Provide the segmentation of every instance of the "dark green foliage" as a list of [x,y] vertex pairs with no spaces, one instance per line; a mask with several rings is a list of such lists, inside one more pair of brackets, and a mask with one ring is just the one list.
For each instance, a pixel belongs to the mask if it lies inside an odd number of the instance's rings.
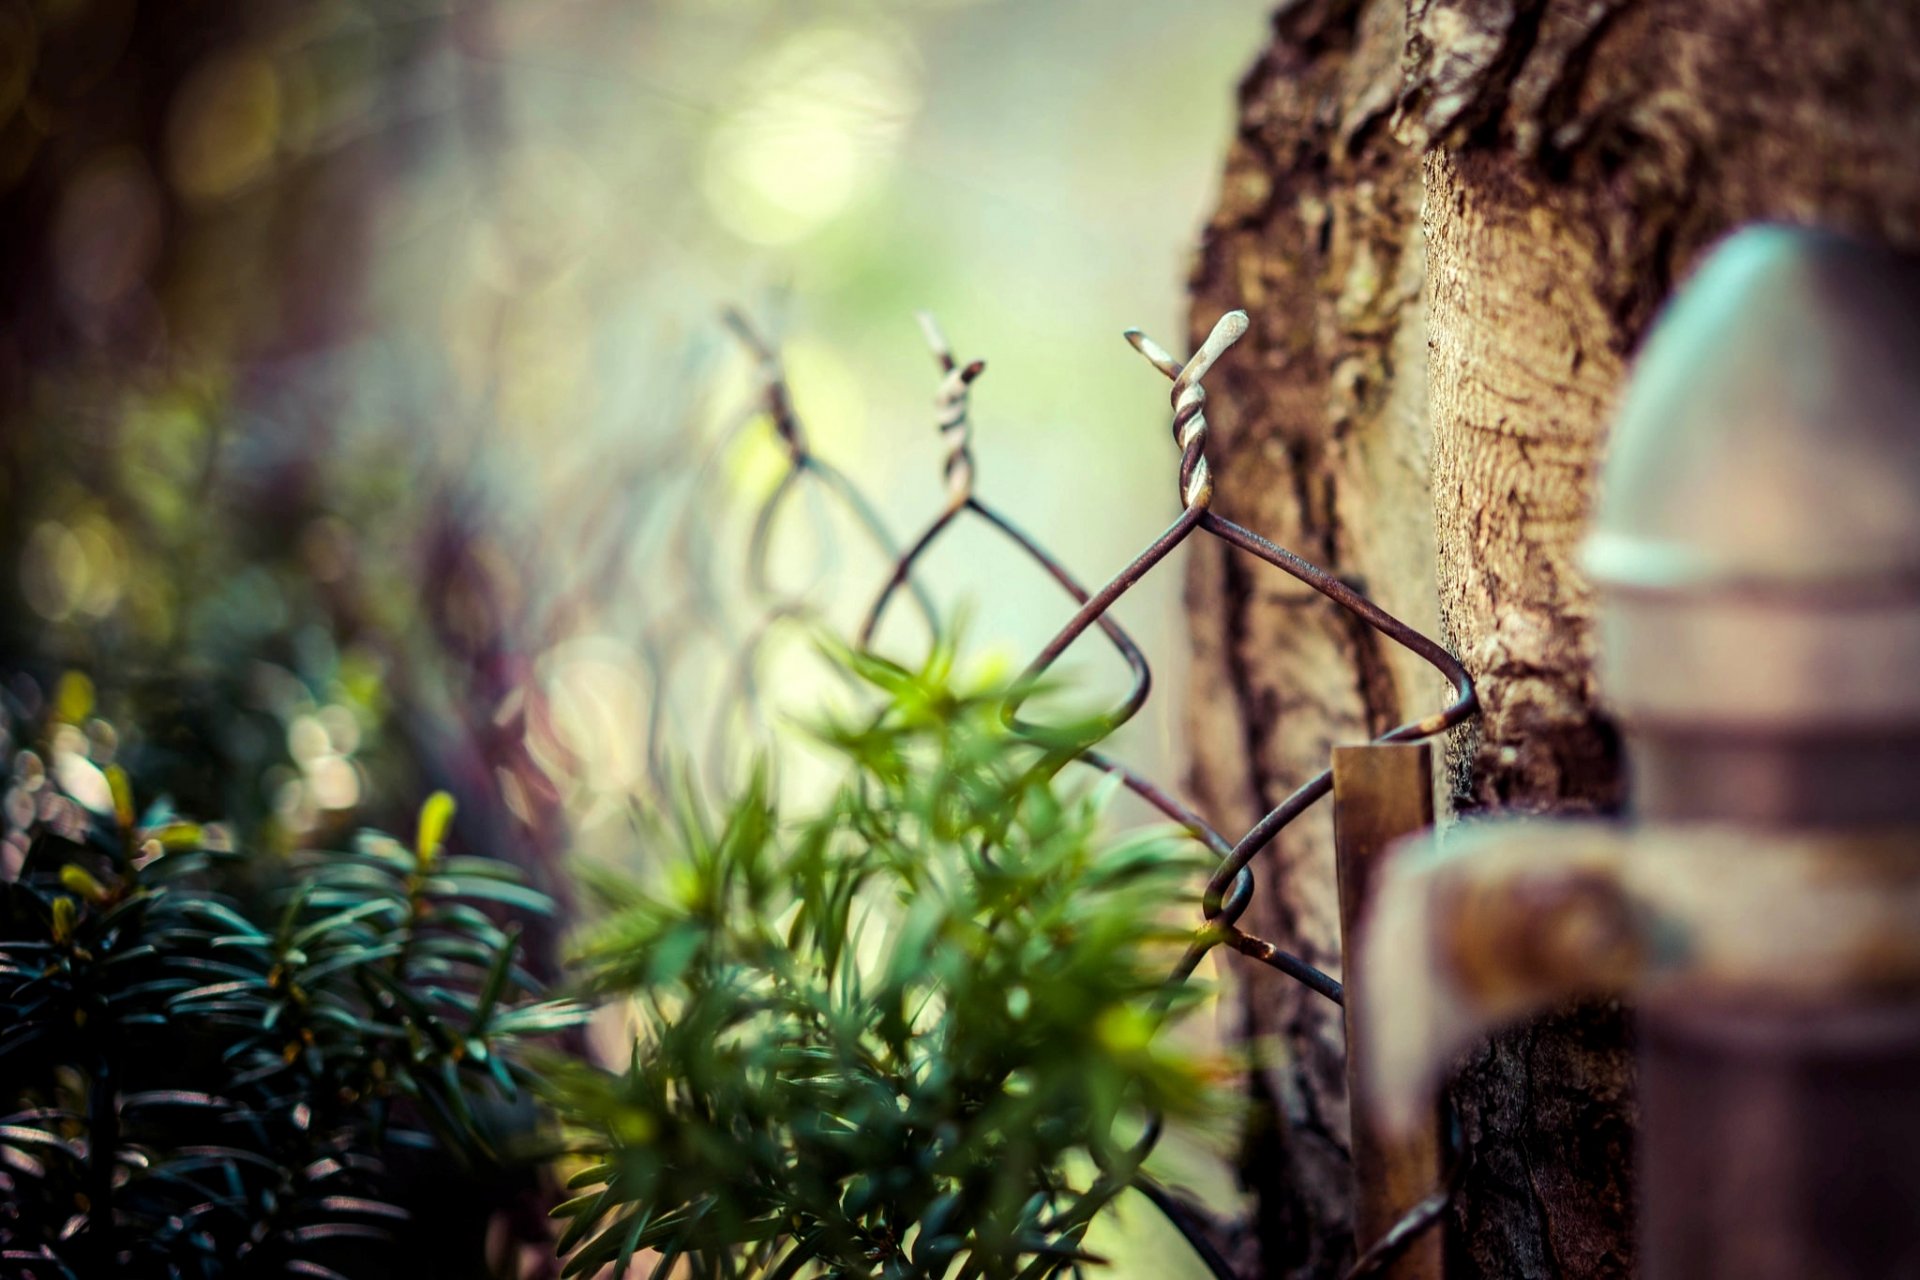
[[715,830],[689,802],[674,822],[653,884],[602,879],[611,912],[586,945],[582,969],[597,994],[630,996],[642,1029],[628,1070],[602,1073],[575,1063],[555,1072],[558,1096],[580,1127],[592,1163],[572,1180],[578,1196],[560,1207],[570,1274],[588,1274],[647,1249],[688,1260],[694,1276],[1042,1276],[1079,1265],[1085,1224],[1127,1184],[1150,1113],[1191,1111],[1208,1100],[1197,1074],[1156,1035],[1175,1000],[1163,983],[1188,934],[1177,927],[1203,874],[1190,841],[1164,833],[1108,845],[1097,835],[1098,796],[1064,796],[1040,754],[1001,726],[1006,687],[956,692],[944,650],[917,674],[865,657],[844,660],[881,693],[883,712],[820,733],[848,764],[848,782],[818,816],[783,824],[757,778]]
[[501,865],[440,852],[451,803],[438,796],[424,808],[415,847],[367,832],[348,851],[243,857],[222,830],[181,821],[157,802],[139,819],[125,775],[88,763],[79,731],[56,722],[44,752],[19,752],[5,790],[7,864],[16,874],[0,886],[0,1273],[10,1276],[250,1277],[360,1275],[407,1215],[393,1203],[393,1166],[436,1153],[469,1164],[506,1162],[531,1128],[522,1043],[579,1020],[576,1006],[534,998],[533,982],[515,963],[517,927],[501,927],[490,910],[545,911],[547,904]]

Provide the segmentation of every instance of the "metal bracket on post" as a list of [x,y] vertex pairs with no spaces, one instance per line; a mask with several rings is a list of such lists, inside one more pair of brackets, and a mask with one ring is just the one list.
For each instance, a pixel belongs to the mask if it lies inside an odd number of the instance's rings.
[[[1356,1189],[1355,1233],[1361,1242],[1378,1240],[1438,1185],[1441,1175],[1438,1119],[1411,1138],[1387,1138],[1364,1100],[1361,1077],[1367,1051],[1364,1009],[1368,997],[1364,974],[1357,972],[1356,930],[1370,900],[1375,875],[1394,842],[1434,825],[1434,811],[1430,748],[1425,742],[1337,746],[1332,753],[1336,858],[1344,967],[1347,1072],[1351,1112],[1351,1146]],[[1444,1247],[1441,1231],[1434,1230],[1413,1241],[1383,1273],[1395,1280],[1442,1280]]]

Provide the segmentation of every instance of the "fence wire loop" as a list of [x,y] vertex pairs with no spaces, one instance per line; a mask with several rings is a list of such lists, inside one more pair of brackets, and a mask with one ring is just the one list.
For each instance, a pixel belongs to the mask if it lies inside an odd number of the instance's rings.
[[[1036,770],[1045,777],[1075,762],[1100,770],[1194,836],[1220,860],[1202,895],[1202,924],[1169,981],[1168,990],[1188,979],[1208,952],[1221,945],[1286,974],[1337,1004],[1344,1000],[1340,982],[1288,949],[1239,928],[1255,889],[1254,860],[1287,826],[1332,790],[1331,767],[1306,780],[1237,839],[1230,839],[1172,792],[1099,750],[1097,745],[1135,716],[1150,696],[1153,675],[1145,654],[1111,614],[1118,601],[1190,537],[1201,532],[1287,573],[1431,665],[1451,686],[1454,698],[1441,710],[1393,728],[1376,741],[1413,741],[1442,733],[1474,715],[1479,708],[1470,675],[1444,646],[1378,607],[1342,580],[1213,511],[1214,473],[1207,457],[1206,374],[1250,328],[1245,311],[1223,315],[1191,357],[1182,362],[1136,328],[1125,331],[1126,340],[1171,382],[1172,435],[1180,451],[1177,473],[1180,512],[1171,525],[1107,583],[1091,592],[1040,543],[977,493],[969,393],[985,362],[959,363],[934,318],[922,312],[920,324],[941,376],[934,397],[935,423],[942,442],[943,503],[917,537],[899,552],[880,518],[851,480],[814,454],[795,412],[775,350],[742,316],[729,312],[728,323],[759,364],[765,413],[787,457],[787,468],[756,514],[746,560],[750,584],[768,607],[743,657],[746,692],[765,635],[782,619],[820,620],[820,615],[799,599],[778,597],[767,581],[769,531],[794,488],[810,477],[835,499],[892,566],[857,628],[856,646],[869,652],[890,604],[906,589],[930,630],[937,630],[937,613],[914,572],[925,553],[965,513],[982,520],[1043,570],[1077,606],[1075,611],[1027,666],[1002,710],[1007,725],[1042,751]],[[1090,724],[1069,729],[1026,721],[1017,714],[1037,680],[1090,628],[1099,630],[1127,664],[1131,683],[1120,700]],[[1447,1180],[1359,1255],[1351,1279],[1380,1274],[1416,1238],[1442,1219],[1467,1162],[1455,1127]],[[1156,1116],[1122,1168],[1102,1170],[1106,1186],[1146,1185],[1148,1198],[1193,1239],[1193,1221],[1166,1190],[1140,1180],[1137,1170],[1162,1129]],[[1228,1276],[1216,1250],[1195,1247],[1215,1275]]]

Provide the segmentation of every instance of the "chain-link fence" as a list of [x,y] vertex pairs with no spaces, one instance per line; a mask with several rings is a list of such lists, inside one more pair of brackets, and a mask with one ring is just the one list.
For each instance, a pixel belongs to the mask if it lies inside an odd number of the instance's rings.
[[[1432,665],[1451,686],[1455,697],[1443,710],[1389,730],[1378,742],[1408,742],[1434,737],[1475,715],[1478,706],[1469,673],[1442,645],[1385,612],[1340,579],[1214,511],[1203,376],[1248,329],[1244,312],[1224,315],[1195,355],[1183,362],[1138,331],[1127,332],[1129,343],[1171,380],[1172,433],[1178,446],[1179,516],[1110,580],[1090,592],[1057,557],[978,491],[968,396],[985,363],[959,361],[930,317],[921,319],[940,377],[934,405],[944,454],[944,500],[923,529],[902,549],[853,478],[814,451],[772,343],[737,313],[727,321],[759,366],[758,412],[729,428],[703,466],[670,537],[683,585],[642,640],[653,683],[647,757],[656,787],[667,786],[667,743],[686,740],[666,719],[672,691],[708,636],[729,653],[728,669],[699,699],[706,722],[706,774],[724,782],[728,745],[743,721],[764,715],[759,673],[768,648],[785,627],[824,625],[817,580],[808,590],[782,592],[768,568],[782,511],[804,493],[839,508],[843,522],[892,566],[855,627],[852,643],[869,650],[890,607],[904,595],[933,631],[940,626],[935,604],[916,574],[926,553],[963,518],[982,522],[1048,575],[1077,608],[1026,667],[1015,691],[1030,689],[1089,629],[1097,629],[1125,663],[1131,683],[1117,704],[1069,729],[1020,718],[1025,693],[1016,692],[1003,710],[1007,725],[1041,750],[1040,770],[1050,775],[1077,763],[1100,770],[1197,839],[1219,859],[1202,896],[1203,920],[1169,982],[1183,983],[1212,949],[1224,946],[1302,983],[1336,1004],[1345,1003],[1342,983],[1281,945],[1238,927],[1255,890],[1254,860],[1286,826],[1333,791],[1331,766],[1308,779],[1244,833],[1230,838],[1168,788],[1109,754],[1102,746],[1142,709],[1150,695],[1153,675],[1145,654],[1112,614],[1115,605],[1191,537],[1213,537],[1290,575]],[[717,520],[707,479],[744,430],[768,425],[784,457],[778,478],[751,514],[743,554],[747,590],[757,612],[743,628],[726,626],[720,568],[712,551]],[[1440,1184],[1361,1254],[1349,1277],[1379,1275],[1444,1214],[1466,1158],[1454,1133],[1449,1170]],[[1234,1275],[1189,1206],[1142,1175],[1134,1183],[1175,1225],[1216,1277]],[[1154,1122],[1135,1153],[1142,1159],[1160,1135]]]

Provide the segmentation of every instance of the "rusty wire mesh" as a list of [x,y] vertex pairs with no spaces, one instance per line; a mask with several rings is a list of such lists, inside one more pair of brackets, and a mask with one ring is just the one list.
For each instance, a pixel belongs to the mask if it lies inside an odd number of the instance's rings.
[[[964,516],[982,521],[1046,573],[1077,608],[1027,666],[1015,690],[1030,689],[1090,628],[1098,630],[1126,664],[1131,683],[1119,703],[1069,732],[1020,718],[1024,693],[1015,692],[1003,712],[1010,729],[1039,747],[1046,776],[1078,763],[1100,770],[1201,842],[1219,860],[1202,896],[1203,922],[1168,983],[1185,982],[1212,948],[1224,946],[1302,983],[1334,1003],[1344,1003],[1341,982],[1280,945],[1238,927],[1254,893],[1253,861],[1286,826],[1332,791],[1331,767],[1311,776],[1238,838],[1230,838],[1168,789],[1101,750],[1101,744],[1137,714],[1150,696],[1153,675],[1145,654],[1111,613],[1116,603],[1192,536],[1211,536],[1290,575],[1435,667],[1453,689],[1454,699],[1437,713],[1394,727],[1375,741],[1402,743],[1436,736],[1476,714],[1478,704],[1468,672],[1441,644],[1385,612],[1340,579],[1212,510],[1214,492],[1202,378],[1249,328],[1244,311],[1223,316],[1195,354],[1183,362],[1135,329],[1126,340],[1171,381],[1172,434],[1180,449],[1177,477],[1180,512],[1171,525],[1099,589],[1090,591],[1046,548],[977,492],[968,395],[985,362],[959,362],[931,317],[920,318],[940,376],[935,402],[945,481],[942,505],[911,542],[900,548],[856,483],[816,452],[795,408],[775,346],[741,315],[730,312],[726,322],[758,366],[757,412],[729,427],[702,468],[756,423],[768,425],[785,459],[778,480],[752,512],[744,554],[746,587],[755,612],[743,628],[727,628],[712,560],[699,545],[715,520],[708,485],[698,480],[673,538],[688,585],[640,645],[655,691],[646,754],[656,787],[666,787],[663,744],[671,734],[662,714],[678,660],[703,631],[733,654],[716,699],[701,699],[707,719],[707,773],[724,778],[723,746],[739,719],[763,717],[757,674],[769,642],[786,626],[821,626],[827,617],[806,591],[781,591],[771,580],[767,565],[775,523],[804,487],[833,504],[891,568],[854,633],[855,646],[869,650],[890,606],[905,594],[932,631],[939,626],[935,606],[914,571],[926,552]],[[1446,1212],[1466,1159],[1455,1131],[1449,1169],[1440,1185],[1359,1255],[1348,1280],[1380,1274]],[[1142,1174],[1132,1182],[1176,1227],[1215,1276],[1231,1280],[1233,1273],[1186,1206]],[[1156,1119],[1136,1149],[1135,1169],[1160,1136]]]

